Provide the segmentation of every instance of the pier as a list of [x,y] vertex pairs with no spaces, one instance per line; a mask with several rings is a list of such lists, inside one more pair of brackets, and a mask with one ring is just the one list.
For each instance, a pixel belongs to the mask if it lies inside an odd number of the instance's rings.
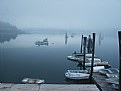
[[[85,69],[89,71],[90,75],[90,82],[91,84],[93,80],[95,84],[96,84],[100,91],[118,91],[119,90],[120,91],[119,86],[121,85],[117,84],[119,85],[113,83],[109,83],[105,80],[109,78],[105,75],[103,75],[98,72],[93,72],[93,68],[94,60],[95,57],[94,56],[95,42],[95,35],[93,32],[93,37],[92,44],[88,43],[88,44],[93,46],[90,47],[89,45],[88,48],[85,44],[87,43],[85,43],[87,38],[82,35],[81,46],[81,52],[79,52],[84,54],[83,61],[84,62],[80,62],[80,60],[77,61],[80,63],[80,67],[84,67],[82,68]],[[92,53],[93,54],[92,57],[92,62],[90,67],[85,67],[85,56],[86,58],[85,53]],[[111,66],[108,62],[104,61],[100,62],[102,63],[97,63],[96,67],[97,66],[104,66],[106,68],[111,68]],[[86,48],[89,50],[91,50],[91,52],[86,52]],[[82,53],[82,46],[84,48]],[[120,70],[119,71],[120,73]]]
[[7,83],[4,83],[0,84],[0,91],[100,91],[95,84],[39,84],[41,85],[35,84],[13,84],[9,83],[5,84]]
[[93,73],[93,78],[94,82],[100,90],[101,91],[118,91],[118,88],[113,86],[113,84],[109,84],[108,81],[107,83],[105,79],[106,79],[108,78],[104,75],[99,74],[101,73]]

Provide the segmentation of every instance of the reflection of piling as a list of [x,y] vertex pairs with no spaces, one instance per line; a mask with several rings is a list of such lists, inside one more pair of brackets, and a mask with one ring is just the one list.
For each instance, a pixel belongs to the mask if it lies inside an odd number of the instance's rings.
[[86,56],[86,45],[87,37],[84,37],[84,53],[83,66],[83,70],[85,70],[85,66]]
[[81,43],[81,49],[80,53],[82,53],[82,49],[83,43],[83,36],[82,34]]
[[92,53],[92,60],[91,67],[90,80],[90,84],[92,82],[92,78],[93,70],[94,58],[94,53],[95,49],[94,51],[95,47],[95,33],[93,33],[93,40]]
[[101,32],[99,35],[99,47],[101,44],[101,38],[102,40],[101,36]]
[[67,33],[65,33],[65,46],[67,43],[68,36]]
[[120,87],[121,81],[121,31],[118,32],[119,40],[119,91],[121,91],[121,85]]

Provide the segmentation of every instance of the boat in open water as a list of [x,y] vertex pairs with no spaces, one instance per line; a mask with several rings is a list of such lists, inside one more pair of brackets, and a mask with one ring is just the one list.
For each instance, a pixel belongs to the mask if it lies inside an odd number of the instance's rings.
[[41,46],[39,45],[48,45],[49,43],[48,44],[48,39],[46,38],[44,39],[42,40],[44,41],[37,41],[36,40],[35,45]]

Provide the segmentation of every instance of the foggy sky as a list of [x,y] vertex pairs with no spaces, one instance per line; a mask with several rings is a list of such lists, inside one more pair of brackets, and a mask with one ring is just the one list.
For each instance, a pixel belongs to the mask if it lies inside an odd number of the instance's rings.
[[87,30],[94,29],[121,29],[121,0],[0,0],[0,20],[3,21],[8,22],[12,24],[17,26],[19,28],[52,28],[71,29],[83,29]]

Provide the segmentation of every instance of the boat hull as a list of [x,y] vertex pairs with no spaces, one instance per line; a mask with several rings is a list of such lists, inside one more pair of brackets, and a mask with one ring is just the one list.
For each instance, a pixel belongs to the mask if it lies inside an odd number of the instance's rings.
[[80,80],[85,79],[89,79],[90,73],[89,75],[87,70],[67,70],[66,74],[65,72],[65,77],[71,79]]

